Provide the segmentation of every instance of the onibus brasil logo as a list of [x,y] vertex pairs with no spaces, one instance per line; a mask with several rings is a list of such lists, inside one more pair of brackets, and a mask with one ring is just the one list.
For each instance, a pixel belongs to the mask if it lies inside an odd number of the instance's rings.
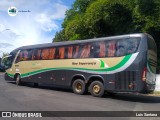
[[17,8],[15,7],[9,7],[8,12],[9,15],[12,16],[16,16],[17,14]]

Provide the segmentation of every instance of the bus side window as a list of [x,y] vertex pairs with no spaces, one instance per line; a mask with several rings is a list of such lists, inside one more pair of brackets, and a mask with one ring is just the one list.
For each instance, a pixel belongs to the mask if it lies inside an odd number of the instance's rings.
[[138,40],[136,39],[129,39],[128,42],[127,46],[128,44],[127,49],[127,53],[130,54],[135,53],[137,51],[138,45]]
[[59,50],[59,59],[64,59],[64,58],[65,54],[64,56],[65,50],[65,48],[64,47],[60,47]]
[[72,58],[73,56],[73,48],[74,47],[70,46],[68,48],[68,54],[67,58]]
[[73,58],[78,58],[79,48],[78,44],[77,46],[73,46]]
[[100,47],[98,42],[93,42],[91,48],[91,50],[90,57],[94,58],[98,58],[99,56],[100,51]]
[[98,56],[101,58],[101,57],[105,57],[106,53],[106,49],[105,42],[101,42],[99,43],[100,47],[100,51]]
[[110,42],[106,42],[106,55],[107,53],[106,58],[107,56],[110,57],[114,57],[115,56],[116,46],[115,47],[116,43],[115,41],[108,41]]
[[90,55],[90,51],[91,45],[87,44],[88,45],[84,45],[81,52],[80,58],[88,58]]
[[122,56],[126,55],[126,49],[127,45],[125,41],[126,40],[120,40],[117,42],[116,49],[117,47],[116,55],[118,56]]
[[16,62],[22,61],[31,60],[32,56],[32,51],[30,50],[24,50],[20,52],[16,60]]
[[56,50],[55,48],[50,48],[49,51],[49,58],[50,60],[55,58],[55,54]]
[[20,61],[24,61],[28,59],[28,54],[27,50],[23,50],[25,51],[22,51],[22,56],[20,60]]
[[78,52],[77,57],[77,58],[81,58],[82,48],[83,50],[84,45],[80,44],[82,45],[79,45],[79,48],[77,52]]
[[22,52],[19,52],[18,56],[17,57],[15,62],[17,63],[20,62],[21,56],[22,56]]
[[26,61],[27,60],[32,60],[32,50],[27,50],[28,53]]
[[20,55],[20,59],[18,60],[23,61],[23,51],[21,51],[19,55]]
[[45,60],[49,59],[49,49],[45,48],[47,49],[42,49],[42,51],[41,56],[43,60]]
[[38,49],[37,58],[37,60],[41,60],[41,54],[42,50],[40,49]]
[[35,49],[34,48],[32,56],[32,60],[37,60],[38,58],[38,51],[39,50]]

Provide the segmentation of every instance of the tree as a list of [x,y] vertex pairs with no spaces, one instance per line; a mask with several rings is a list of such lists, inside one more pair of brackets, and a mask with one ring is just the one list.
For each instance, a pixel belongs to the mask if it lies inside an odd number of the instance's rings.
[[[133,33],[138,33],[143,32],[148,33],[153,36],[157,44],[157,45],[160,44],[160,11],[160,0],[75,0],[74,4],[73,4],[71,9],[66,12],[66,16],[63,23],[62,22],[62,27],[63,29],[59,32],[57,32],[55,38],[52,40],[56,41],[60,41],[67,40],[88,39],[89,38],[100,37],[117,35]],[[160,46],[157,46],[158,48],[158,65],[160,65]]]
[[[84,35],[86,32],[85,27],[83,23],[83,19],[82,19],[84,15],[86,10],[91,3],[97,0],[76,0],[72,6],[72,8],[67,11],[66,12],[66,16],[63,23],[62,24],[63,31],[62,29],[61,31],[56,33],[55,38],[53,38],[53,41],[63,41],[65,40],[61,38],[64,38],[67,40],[71,40],[80,39],[86,38],[85,35]],[[81,32],[81,34],[77,33],[77,32]],[[82,33],[83,33],[84,33],[83,36]]]
[[128,33],[132,31],[133,31],[133,27],[132,22],[133,24],[132,17],[132,12],[127,6],[127,5],[120,1],[114,0],[105,0],[107,1],[101,0],[97,0],[97,1],[90,5],[86,12],[85,16],[86,20],[86,24],[88,28],[89,26],[89,35],[90,33],[92,37],[99,37],[115,35],[120,34]]
[[159,8],[160,4],[160,1],[158,0],[136,0],[135,2],[135,6],[133,6],[133,14],[135,31],[138,32],[145,32],[150,34],[155,39],[157,46],[158,64],[160,67],[160,45],[159,47],[160,41],[160,33],[159,35],[160,29],[160,6]]
[[59,42],[68,40],[66,36],[65,37],[65,33],[64,29],[62,30],[58,32],[57,31],[53,40],[53,42]]

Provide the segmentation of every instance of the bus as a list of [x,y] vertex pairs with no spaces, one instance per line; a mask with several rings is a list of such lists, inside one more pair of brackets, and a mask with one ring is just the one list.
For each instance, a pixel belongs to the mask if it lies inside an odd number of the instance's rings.
[[14,50],[10,53],[5,63],[6,72],[5,73],[5,80],[11,81],[15,81],[17,85],[21,85],[21,84],[26,82],[30,82],[36,85],[41,84],[47,84],[59,86],[68,87],[72,89],[74,93],[82,95],[89,91],[91,95],[96,97],[100,97],[104,95],[104,93],[112,94],[119,93],[150,93],[154,91],[155,87],[156,76],[157,56],[157,48],[154,40],[149,34],[145,33],[138,33],[136,34],[132,34],[116,36],[73,41],[59,42],[26,46],[21,47]]

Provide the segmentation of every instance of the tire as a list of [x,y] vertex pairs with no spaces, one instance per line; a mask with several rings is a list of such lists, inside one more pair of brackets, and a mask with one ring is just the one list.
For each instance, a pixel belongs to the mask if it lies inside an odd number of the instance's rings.
[[21,78],[19,74],[16,76],[16,85],[22,85]]
[[93,81],[89,87],[89,90],[92,96],[97,97],[102,97],[104,94],[104,86],[102,82],[98,81]]
[[86,93],[86,89],[85,82],[83,80],[79,79],[78,79],[74,81],[72,85],[72,89],[75,94],[77,94],[82,95]]

